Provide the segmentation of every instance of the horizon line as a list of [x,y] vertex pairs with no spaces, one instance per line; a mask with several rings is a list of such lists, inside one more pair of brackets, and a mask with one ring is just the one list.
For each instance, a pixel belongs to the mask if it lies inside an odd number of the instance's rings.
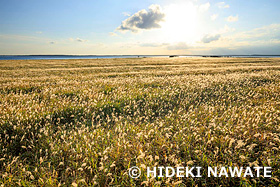
[[196,55],[178,54],[180,55],[170,54],[155,55],[139,54],[138,55],[132,54],[117,54],[111,55],[113,54],[107,55],[108,54],[101,55],[83,54],[85,55],[79,54],[73,54],[75,55],[67,54],[32,54],[10,54],[4,55],[6,54],[0,54],[0,56],[280,56],[280,54],[244,54],[241,55],[237,54],[224,54],[220,55],[216,54],[200,54]]

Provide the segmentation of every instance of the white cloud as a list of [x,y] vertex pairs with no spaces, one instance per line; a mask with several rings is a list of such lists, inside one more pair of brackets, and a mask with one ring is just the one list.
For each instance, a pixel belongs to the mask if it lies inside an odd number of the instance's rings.
[[171,45],[170,45],[166,48],[169,50],[185,50],[190,48],[187,44],[183,42],[181,42]]
[[212,22],[213,21],[217,19],[218,15],[219,14],[213,14],[211,17]]
[[[280,24],[273,24],[265,26],[246,31],[232,34],[233,35],[223,35],[222,39],[221,37],[215,42],[211,43],[209,47],[206,45],[201,44],[195,51],[198,54],[200,49],[202,54],[204,49],[205,53],[207,51],[211,54],[278,54],[280,50],[280,39],[279,41],[280,35]],[[216,38],[212,36],[213,37],[204,37],[204,43],[207,42]],[[221,30],[227,31],[234,30],[226,26]],[[216,39],[219,37],[217,35]],[[221,33],[218,34],[221,35]]]
[[122,22],[122,23],[117,29],[117,30],[122,31],[128,31],[137,32],[138,30],[145,29],[150,29],[161,28],[160,22],[164,21],[165,14],[163,13],[161,8],[160,5],[151,5],[148,11],[144,9],[139,11]]
[[130,17],[130,13],[128,12],[123,12],[122,14],[127,17]]
[[222,9],[226,8],[230,8],[230,6],[224,2],[221,2],[217,3],[217,6]]
[[270,24],[272,25],[267,25],[262,27],[256,28],[252,30],[239,33],[236,36],[235,34],[235,38],[242,40],[242,39],[251,40],[256,40],[258,41],[263,40],[267,42],[271,40],[279,39],[280,37],[280,24]]
[[232,32],[236,30],[235,28],[230,27],[227,25],[226,24],[223,28],[219,29],[218,33],[223,34],[230,32]]
[[50,39],[47,39],[39,37],[24,35],[18,35],[4,34],[0,34],[0,39],[8,40],[12,40],[27,41],[40,41],[44,40],[47,41]]
[[112,36],[119,36],[114,32],[110,32],[109,35]]
[[142,43],[138,46],[145,47],[161,47],[169,45],[168,43]]
[[77,38],[76,41],[81,42],[86,42],[88,41],[83,39]]
[[227,17],[227,21],[230,22],[234,22],[238,21],[239,18],[237,14],[236,16],[231,16]]
[[74,38],[69,38],[70,41],[85,42],[89,41],[88,40],[80,39],[81,38],[72,39]]
[[204,43],[208,43],[219,40],[221,36],[220,34],[215,34],[217,35],[205,35],[202,39],[201,41]]
[[204,4],[203,4],[199,6],[199,10],[200,12],[204,12],[208,10],[210,7],[210,3],[209,2]]

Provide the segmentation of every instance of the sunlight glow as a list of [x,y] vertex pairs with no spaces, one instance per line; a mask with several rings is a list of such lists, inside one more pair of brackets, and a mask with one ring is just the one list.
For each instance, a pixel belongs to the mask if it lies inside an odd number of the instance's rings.
[[198,38],[196,30],[197,30],[198,10],[196,6],[195,6],[191,3],[186,3],[182,4],[172,4],[165,8],[165,15],[166,13],[165,21],[162,25],[163,36],[165,41],[168,42],[174,43],[175,42],[183,42],[194,43],[197,39]]

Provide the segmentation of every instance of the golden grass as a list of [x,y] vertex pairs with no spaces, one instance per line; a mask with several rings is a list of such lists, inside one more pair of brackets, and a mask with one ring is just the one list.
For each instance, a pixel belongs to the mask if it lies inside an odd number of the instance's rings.
[[[280,83],[280,59],[276,58],[141,58],[137,59],[39,60],[0,61],[0,186],[116,186],[231,186],[276,186],[280,184]],[[205,167],[210,166],[236,166],[241,167],[252,166],[270,166],[273,170],[271,178],[224,178],[208,178],[203,170],[203,178],[147,178],[145,171],[147,167],[162,166],[186,166],[191,165]],[[143,170],[139,179],[131,179],[128,175],[128,169],[132,166],[138,166]]]

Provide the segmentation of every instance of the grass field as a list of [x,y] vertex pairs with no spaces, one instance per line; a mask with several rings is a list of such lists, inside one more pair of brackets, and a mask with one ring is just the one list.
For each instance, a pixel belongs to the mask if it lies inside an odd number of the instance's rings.
[[[280,59],[255,58],[140,58],[136,59],[55,60],[36,60],[0,61],[0,185],[6,186],[141,186],[278,186],[280,182]],[[272,177],[268,178],[245,177],[237,178],[226,177],[176,178],[147,178],[146,168],[156,166],[196,166],[207,167],[236,166],[241,167],[268,166],[272,167]],[[139,179],[133,179],[128,176],[128,169],[132,166],[138,166],[143,171]],[[207,176],[206,171],[202,170],[202,175]]]

